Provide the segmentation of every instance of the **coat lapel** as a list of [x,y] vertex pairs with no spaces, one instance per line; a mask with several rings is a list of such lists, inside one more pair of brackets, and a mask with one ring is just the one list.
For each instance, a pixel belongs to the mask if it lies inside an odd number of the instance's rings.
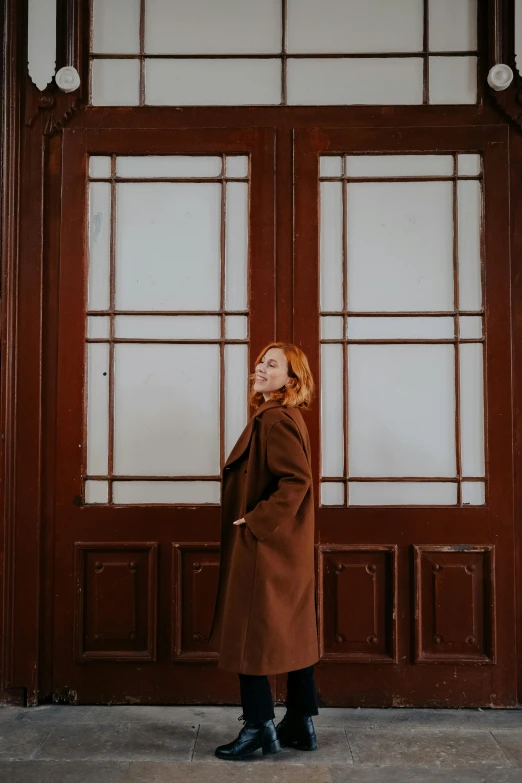
[[280,406],[279,402],[272,400],[268,400],[259,407],[249,421],[232,450],[228,458],[225,463],[224,467],[228,466],[234,462],[242,456],[248,447],[250,443],[254,429],[256,419],[267,409]]

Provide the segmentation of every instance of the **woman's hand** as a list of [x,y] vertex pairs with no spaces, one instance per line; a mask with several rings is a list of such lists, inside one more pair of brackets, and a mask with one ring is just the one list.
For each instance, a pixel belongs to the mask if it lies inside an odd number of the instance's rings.
[[246,524],[246,520],[243,518],[241,518],[233,523],[233,525],[237,526],[241,525]]

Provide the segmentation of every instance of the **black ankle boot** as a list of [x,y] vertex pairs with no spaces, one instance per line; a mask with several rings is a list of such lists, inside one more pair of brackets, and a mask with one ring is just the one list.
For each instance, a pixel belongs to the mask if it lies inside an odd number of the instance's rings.
[[310,751],[316,750],[318,746],[315,732],[312,717],[289,712],[287,712],[283,719],[278,725],[276,729],[277,735],[281,745],[285,747],[293,747],[301,750]]
[[245,758],[251,755],[260,748],[262,748],[263,755],[278,753],[281,749],[274,724],[273,719],[262,723],[246,723],[236,739],[232,742],[225,745],[220,746],[216,749],[215,754],[218,758],[228,760],[237,760]]

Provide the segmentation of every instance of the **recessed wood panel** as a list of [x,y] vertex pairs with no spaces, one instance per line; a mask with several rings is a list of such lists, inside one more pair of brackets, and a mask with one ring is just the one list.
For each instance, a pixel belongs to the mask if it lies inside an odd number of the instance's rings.
[[415,547],[415,562],[417,662],[435,662],[439,661],[492,663],[494,659],[494,617],[495,613],[493,551],[492,547],[455,546],[451,547]]
[[157,543],[76,543],[76,597],[75,606],[76,628],[76,656],[80,661],[95,660],[155,660],[156,636],[157,572]]
[[196,660],[217,659],[218,655],[206,643],[210,633],[218,585],[219,569],[219,545],[214,543],[210,544],[173,544],[173,551],[173,618],[172,627],[174,632],[173,645],[173,657],[177,659]]
[[322,659],[356,662],[392,662],[396,660],[395,604],[396,600],[396,547],[380,546],[368,548],[345,547],[319,549],[321,655]]

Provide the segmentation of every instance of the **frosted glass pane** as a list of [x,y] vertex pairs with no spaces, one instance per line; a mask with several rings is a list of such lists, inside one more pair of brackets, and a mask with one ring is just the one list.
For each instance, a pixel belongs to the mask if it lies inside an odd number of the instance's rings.
[[139,315],[135,316],[115,316],[115,337],[120,338],[153,339],[177,339],[181,340],[198,339],[220,339],[220,316],[152,316]]
[[457,501],[457,485],[449,482],[352,482],[350,488],[349,505],[365,505],[455,505]]
[[472,51],[477,49],[477,0],[429,0],[429,47],[431,51]]
[[321,456],[322,476],[333,477],[344,476],[344,423],[343,402],[344,398],[343,383],[343,345],[327,344],[321,346]]
[[218,310],[220,305],[220,269],[221,185],[210,183],[123,183],[117,185],[116,268],[116,301],[118,310]]
[[281,103],[281,63],[279,59],[244,59],[170,60],[158,58],[146,60],[146,104],[153,105],[272,105]]
[[244,345],[225,345],[225,457],[227,458],[247,422],[248,370],[248,347]]
[[321,504],[329,506],[336,505],[345,505],[344,485],[343,483],[333,482],[321,483]]
[[453,202],[451,182],[385,182],[381,183],[349,183],[348,188],[348,305],[350,310],[367,311],[413,311],[453,309]]
[[422,51],[423,31],[423,0],[367,0],[306,0],[288,0],[288,51],[292,53],[357,53]]
[[275,53],[281,50],[281,0],[218,0],[153,0],[146,0],[145,49],[147,53],[164,54],[232,54]]
[[320,186],[320,305],[322,311],[338,311],[343,309],[343,231],[342,182],[322,182]]
[[127,54],[139,54],[140,0],[93,0],[92,9],[92,51],[96,53]]
[[459,306],[461,310],[479,310],[482,306],[481,252],[482,195],[480,183],[476,181],[459,181],[457,185],[458,203],[458,221],[459,225],[458,236],[459,290]]
[[454,319],[449,317],[348,317],[347,333],[348,339],[454,339]]
[[481,172],[481,156],[478,154],[462,154],[457,156],[458,166],[458,174],[468,176],[478,176]]
[[342,160],[340,156],[320,156],[320,177],[340,177],[342,174]]
[[249,174],[249,161],[248,156],[228,156],[226,159],[226,176],[230,178],[247,178]]
[[215,156],[163,156],[139,156],[117,157],[116,162],[116,176],[122,178],[180,178],[217,177],[221,176],[222,162],[221,157]]
[[137,504],[219,504],[220,500],[220,482],[202,481],[114,481],[113,486],[113,503],[122,505]]
[[137,59],[98,59],[91,62],[91,104],[95,106],[134,106],[139,105],[139,79],[140,65]]
[[94,480],[89,480],[85,482],[85,502],[88,504],[104,504],[108,503],[108,495],[109,485],[108,481]]
[[115,371],[114,452],[115,472],[122,475],[181,475],[217,475],[220,469],[219,446],[219,345],[131,344],[116,344],[115,349]]
[[475,104],[477,100],[477,57],[429,57],[429,104]]
[[449,155],[415,155],[359,155],[346,157],[346,173],[348,177],[401,177],[424,176],[452,176],[454,168],[453,157]]
[[339,316],[323,316],[321,319],[321,339],[343,339],[343,318]]
[[109,343],[90,343],[87,347],[87,475],[106,475],[108,471],[109,409]]
[[231,182],[226,184],[226,218],[225,241],[225,304],[227,310],[247,310],[248,294],[249,223],[249,208],[248,183]]
[[455,454],[455,408],[454,347],[450,345],[400,345],[352,345],[348,346],[349,458],[350,475],[356,477],[451,477],[456,475]]
[[482,344],[462,344],[460,348],[460,417],[462,476],[482,477],[485,471],[484,450],[484,391],[483,368],[483,349]]
[[87,334],[89,338],[98,339],[108,338],[110,329],[110,320],[108,316],[89,316],[87,319]]
[[111,177],[111,156],[90,156],[89,161],[89,176],[94,179],[99,178],[107,179]]
[[421,58],[371,58],[357,59],[349,58],[297,59],[289,58],[287,62],[287,80],[288,104],[293,105],[394,105],[404,105],[423,104],[423,67]]
[[482,318],[477,316],[461,316],[459,319],[459,329],[460,337],[469,339],[480,338],[483,336],[483,331]]
[[110,257],[111,187],[109,183],[96,182],[89,185],[89,254],[88,277],[88,308],[98,310],[108,309],[110,305]]
[[485,484],[482,482],[467,482],[463,481],[461,486],[462,498],[462,503],[472,505],[484,505],[485,501]]
[[225,321],[225,331],[226,339],[232,340],[237,339],[242,340],[247,338],[247,329],[248,325],[246,316],[226,316]]

